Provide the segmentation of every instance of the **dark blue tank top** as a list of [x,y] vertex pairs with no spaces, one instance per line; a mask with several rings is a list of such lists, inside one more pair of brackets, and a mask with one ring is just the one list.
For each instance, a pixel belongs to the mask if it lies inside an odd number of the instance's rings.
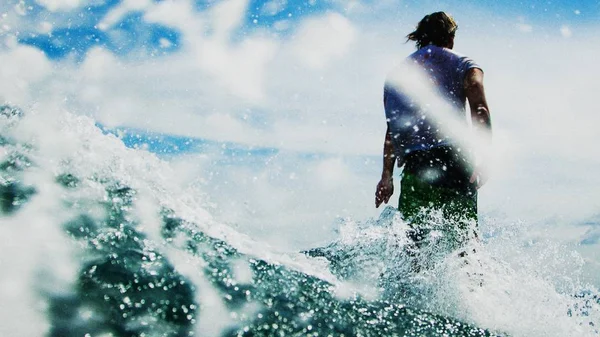
[[[419,150],[427,150],[442,146],[452,145],[453,141],[448,136],[441,133],[439,129],[426,114],[422,106],[423,102],[418,103],[416,99],[398,88],[388,76],[384,90],[384,103],[386,116],[396,155],[400,158],[411,152]],[[447,48],[438,47],[433,45],[429,45],[422,48],[410,55],[400,67],[392,72],[396,76],[402,77],[402,73],[406,67],[414,66],[424,75],[423,80],[429,81],[443,99],[453,107],[454,112],[460,115],[461,120],[467,123],[467,118],[465,113],[466,97],[464,87],[464,79],[468,70],[474,68],[480,68],[474,61]]]

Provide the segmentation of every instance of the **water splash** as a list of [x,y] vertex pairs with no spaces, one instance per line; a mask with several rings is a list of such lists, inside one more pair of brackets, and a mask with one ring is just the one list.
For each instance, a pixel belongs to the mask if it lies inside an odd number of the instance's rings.
[[376,289],[376,296],[393,302],[408,303],[414,307],[488,328],[493,331],[519,336],[595,336],[599,335],[600,309],[598,290],[580,280],[583,259],[572,249],[546,240],[534,241],[527,234],[532,228],[522,223],[512,224],[489,218],[482,220],[482,240],[472,238],[467,246],[456,249],[446,239],[454,236],[444,234],[449,225],[436,211],[426,215],[432,228],[425,244],[416,249],[408,238],[410,229],[393,207],[387,207],[378,220],[359,222],[347,219],[340,224],[339,239],[328,246],[311,250],[308,255],[325,257],[331,263],[330,268],[335,275],[370,290]]
[[383,298],[366,296],[330,273],[319,261],[310,259],[302,254],[280,254],[216,221],[204,210],[202,193],[181,188],[171,182],[172,172],[167,164],[149,153],[126,148],[117,137],[102,134],[91,119],[58,112],[4,113],[18,109],[5,108],[0,118],[0,133],[2,137],[2,157],[0,162],[2,207],[0,232],[3,242],[0,247],[4,272],[0,277],[2,288],[3,316],[8,323],[0,328],[3,335],[48,336],[233,336],[256,335],[298,336],[337,335],[370,336],[385,334],[410,336],[418,335],[488,336],[490,332],[456,320]]

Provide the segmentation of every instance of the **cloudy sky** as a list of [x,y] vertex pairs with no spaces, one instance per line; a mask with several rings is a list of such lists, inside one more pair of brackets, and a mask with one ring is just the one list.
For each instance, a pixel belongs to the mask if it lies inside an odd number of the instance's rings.
[[91,117],[108,130],[119,133],[130,147],[146,143],[146,148],[170,160],[179,173],[176,183],[196,185],[208,195],[214,213],[222,220],[273,243],[283,241],[294,247],[306,247],[331,238],[337,217],[351,217],[359,220],[378,215],[372,196],[381,171],[381,151],[385,124],[381,92],[386,73],[415,48],[403,38],[425,14],[442,9],[452,14],[459,24],[455,49],[475,59],[483,68],[494,127],[494,173],[479,196],[483,216],[522,219],[548,225],[567,240],[597,243],[600,231],[586,220],[600,213],[599,136],[597,130],[600,120],[594,101],[600,69],[594,57],[600,53],[600,4],[596,1],[493,1],[311,0],[303,1],[281,0],[163,1],[141,0],[4,0],[0,5],[0,99],[35,112],[64,110]]

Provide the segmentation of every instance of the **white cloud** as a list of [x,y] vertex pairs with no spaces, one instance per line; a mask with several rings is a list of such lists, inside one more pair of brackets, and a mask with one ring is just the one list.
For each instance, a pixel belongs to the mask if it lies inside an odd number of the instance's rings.
[[275,15],[279,13],[284,9],[287,4],[287,0],[273,0],[266,2],[263,6],[260,12],[264,15]]
[[51,32],[53,28],[53,26],[50,22],[44,21],[39,24],[39,28],[40,32],[44,33],[46,34]]
[[294,38],[294,48],[299,58],[307,65],[314,68],[323,68],[329,63],[345,55],[349,50],[352,44],[355,40],[356,30],[350,21],[343,16],[337,13],[331,13],[322,17],[313,19],[309,19],[304,22]]
[[115,24],[119,22],[123,17],[131,11],[142,11],[149,7],[153,2],[150,0],[125,0],[117,6],[114,7],[111,11],[106,14],[102,21],[98,24],[98,28],[102,30],[107,30]]
[[276,21],[273,25],[273,28],[278,31],[283,31],[290,28],[291,25],[289,20],[278,20],[280,21]]
[[531,33],[533,30],[533,26],[532,26],[528,24],[523,23],[519,23],[517,24],[516,25],[517,29],[522,32],[527,33]]
[[52,65],[43,52],[36,48],[32,47],[19,45],[12,49],[0,54],[2,61],[0,64],[0,98],[6,101],[10,101],[16,104],[27,104],[29,100],[35,99],[35,93],[38,85],[52,73]]
[[46,8],[51,12],[64,11],[68,11],[76,8],[82,5],[86,1],[78,0],[35,0],[38,4]]
[[169,40],[164,38],[160,38],[159,43],[160,47],[163,48],[168,48],[172,46],[174,44]]
[[213,28],[215,31],[215,35],[224,38],[229,38],[230,35],[233,29],[237,28],[243,21],[245,17],[245,12],[248,4],[248,0],[225,0],[217,3],[210,11],[210,15],[212,19]]
[[198,46],[196,52],[198,66],[208,73],[214,76],[215,80],[243,99],[254,101],[260,101],[263,97],[263,86],[264,74],[268,63],[274,55],[277,47],[276,42],[263,38],[249,38],[237,45],[231,46],[224,41],[212,38],[205,40],[204,43]]
[[[217,4],[205,13],[194,13],[191,1],[184,1],[173,3],[160,3],[148,9],[144,17],[147,21],[165,24],[181,30],[183,35],[183,48],[187,53],[185,62],[190,66],[202,70],[218,85],[242,99],[252,102],[257,102],[263,99],[264,95],[263,91],[266,68],[278,49],[278,41],[255,35],[250,35],[238,43],[232,43],[231,34],[243,21],[247,4],[246,0],[229,0]],[[212,30],[206,31],[206,25],[210,25]]]
[[190,39],[192,35],[202,33],[199,27],[202,22],[200,18],[194,12],[192,1],[182,1],[166,0],[153,5],[146,10],[144,14],[144,19],[148,22],[157,23],[181,29],[186,38]]
[[228,138],[234,141],[239,141],[244,142],[248,140],[243,137],[247,133],[243,124],[237,119],[233,118],[229,115],[221,113],[216,113],[208,116],[205,118],[206,125],[205,127],[207,131],[210,130],[210,132],[213,137],[217,137],[222,134],[228,135]]
[[561,25],[560,31],[561,35],[565,38],[570,38],[572,35],[572,31],[569,26],[565,25],[563,25],[562,27]]
[[80,69],[82,73],[87,79],[94,80],[98,80],[109,74],[112,70],[118,67],[118,63],[114,55],[110,52],[103,48],[97,47],[92,49],[88,52],[84,61],[81,65]]

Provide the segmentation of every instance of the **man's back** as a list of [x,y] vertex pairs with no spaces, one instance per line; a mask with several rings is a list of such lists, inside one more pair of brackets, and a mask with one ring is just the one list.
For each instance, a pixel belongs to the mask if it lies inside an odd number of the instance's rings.
[[[405,93],[388,78],[384,92],[384,102],[386,116],[395,147],[397,151],[396,155],[400,157],[417,150],[429,150],[441,146],[450,145],[454,142],[438,129],[439,121],[434,121],[425,111],[423,104],[429,102],[420,102],[415,98]],[[410,67],[416,68],[423,74],[422,79],[432,86],[437,94],[453,107],[459,118],[467,123],[465,112],[466,97],[464,85],[465,76],[470,69],[480,68],[474,61],[449,49],[432,45],[428,45],[416,51],[407,58],[406,62],[392,72],[391,77],[404,77],[403,71]]]
[[440,94],[458,109],[464,112],[466,101],[464,82],[465,76],[468,70],[474,68],[480,68],[474,61],[467,57],[461,55],[448,48],[439,47],[434,45],[429,45],[418,50],[407,58],[412,61],[427,73],[429,78],[437,88]]

